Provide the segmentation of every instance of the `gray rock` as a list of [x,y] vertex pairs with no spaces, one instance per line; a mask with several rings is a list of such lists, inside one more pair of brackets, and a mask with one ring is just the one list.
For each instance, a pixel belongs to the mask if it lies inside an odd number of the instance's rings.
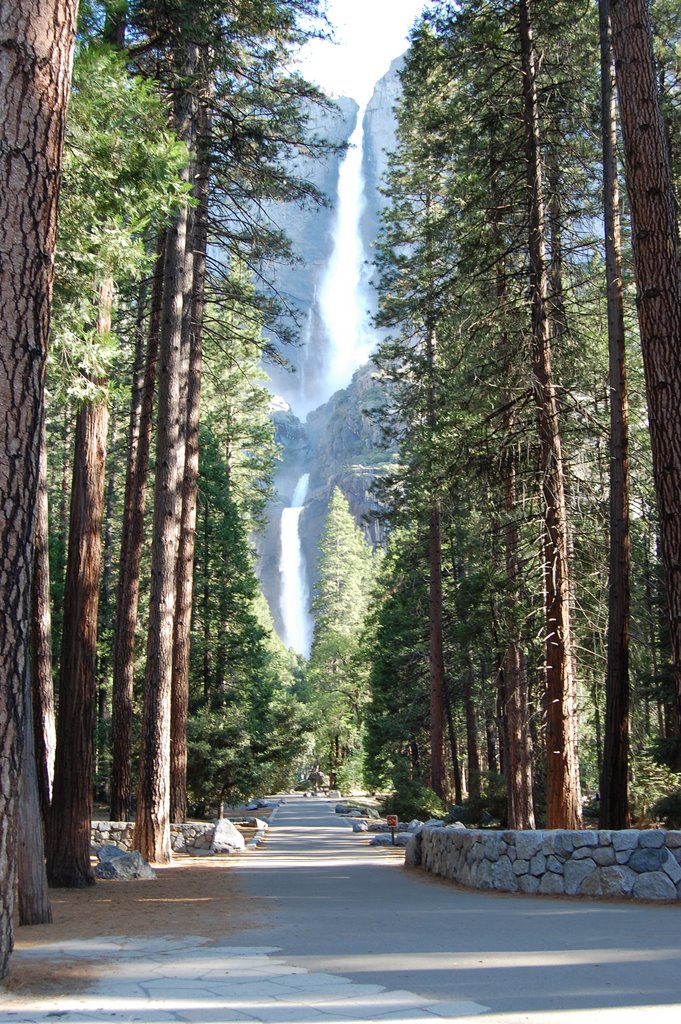
[[[629,895],[638,876],[629,867],[613,865],[599,869],[598,873],[601,886],[601,895],[610,897],[623,896]],[[583,886],[582,893],[589,894],[585,890]]]
[[150,866],[142,857],[139,851],[132,851],[121,856],[101,862],[95,867],[95,876],[102,879],[119,880],[150,879],[156,878],[156,874]]
[[514,866],[507,857],[501,857],[498,862],[492,865],[492,876],[494,889],[504,891],[514,892],[518,890],[518,879],[514,872]]
[[368,832],[369,828],[365,820],[360,820],[358,821],[354,821],[352,825],[352,829],[353,833],[359,833]]
[[531,875],[524,875],[518,879],[520,891],[529,894],[535,894],[539,892],[540,884],[540,879]]
[[667,851],[667,859],[662,868],[676,886],[681,880],[681,867],[674,856],[670,851]]
[[564,894],[564,883],[562,875],[548,871],[540,881],[539,892],[543,894],[552,895]]
[[328,799],[334,800],[338,800],[342,797],[340,791],[334,790],[329,790],[326,795]]
[[574,848],[593,847],[599,845],[599,836],[596,831],[586,830],[573,833],[572,832]]
[[467,826],[459,820],[454,822],[446,825],[446,829],[453,830],[466,830]]
[[500,855],[501,839],[501,834],[498,832],[492,832],[485,836],[484,843],[484,857],[493,862],[498,861]]
[[628,830],[624,831],[612,832],[612,843],[615,850],[620,851],[635,849],[639,844],[640,830]]
[[671,849],[681,849],[681,831],[667,831],[665,839],[665,845]]
[[615,852],[611,846],[607,847],[601,847],[591,850],[591,858],[601,867],[607,867],[613,865],[615,862]]
[[551,855],[547,859],[546,867],[549,872],[558,874],[562,874],[563,868],[563,862],[559,860],[555,856]]
[[405,848],[405,859],[404,864],[408,867],[417,867],[421,865],[422,861],[422,837],[420,832],[411,835],[411,837]]
[[628,866],[638,873],[653,872],[657,871],[663,867],[667,861],[668,851],[662,848],[647,848],[634,851],[628,861]]
[[515,875],[523,875],[529,873],[530,863],[529,861],[523,859],[517,858],[513,863],[512,867]]
[[[392,846],[393,844],[391,835],[383,834],[373,836],[369,843],[370,846]],[[414,839],[414,836],[406,832],[395,834],[395,846],[406,847],[410,841]]]
[[204,848],[188,847],[186,852],[193,857],[211,857],[215,856],[215,850],[208,848]]
[[640,833],[639,844],[639,848],[659,848],[665,846],[665,833],[661,830],[651,830]]
[[589,877],[596,869],[596,865],[594,861],[590,859],[575,860],[573,859],[565,863],[564,868],[564,890],[567,895],[576,895],[585,879]]
[[425,827],[431,827],[438,828],[445,827],[445,821],[439,819],[432,818],[425,822]]
[[230,854],[241,851],[245,849],[245,840],[243,835],[229,819],[221,818],[216,824],[210,848],[212,852],[217,854],[224,853]]
[[125,851],[112,844],[107,844],[100,847],[97,851],[98,860],[102,863],[108,862],[126,855]]
[[521,831],[514,834],[515,836],[515,848],[520,859],[531,861],[536,854],[542,850],[544,839],[544,832]]
[[547,869],[547,860],[545,855],[540,850],[530,861],[530,874],[534,876],[541,876]]
[[667,874],[661,871],[652,871],[637,878],[632,889],[632,894],[636,899],[655,900],[674,900],[678,897],[676,887]]

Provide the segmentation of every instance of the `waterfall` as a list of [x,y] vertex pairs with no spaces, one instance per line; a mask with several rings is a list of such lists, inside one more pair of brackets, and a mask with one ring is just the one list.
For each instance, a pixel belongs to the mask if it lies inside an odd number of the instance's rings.
[[298,479],[291,501],[291,506],[282,510],[280,534],[281,552],[279,565],[281,576],[280,608],[283,624],[283,641],[286,648],[291,647],[299,654],[308,658],[311,646],[313,626],[309,611],[309,597],[306,579],[305,564],[300,543],[299,522],[307,493],[309,481],[309,472]]
[[[298,398],[293,411],[300,417],[326,402],[334,393],[348,385],[354,372],[367,361],[374,347],[376,335],[367,312],[371,299],[366,270],[367,257],[362,236],[361,224],[366,202],[363,171],[365,102],[358,110],[356,126],[349,139],[349,148],[339,168],[337,200],[332,232],[333,242],[328,264],[308,316],[303,335],[303,357],[300,363]],[[283,643],[305,657],[309,656],[314,625],[309,609],[309,596],[306,583],[306,568],[299,537],[299,521],[306,499],[309,477],[307,472],[298,481],[289,507],[282,511],[280,535],[281,546],[280,567],[281,586],[279,594]],[[329,345],[320,382],[309,348],[315,314],[323,326]],[[313,370],[308,381],[307,369]]]
[[366,203],[363,173],[364,124],[365,104],[358,110],[356,126],[349,140],[349,148],[339,170],[337,206],[333,234],[334,244],[327,268],[321,284],[318,298],[319,312],[330,343],[329,357],[324,380],[324,394],[319,396],[319,405],[338,390],[347,386],[354,372],[368,360],[375,343],[375,334],[366,311],[371,299],[364,272],[366,257],[361,231],[361,221]]

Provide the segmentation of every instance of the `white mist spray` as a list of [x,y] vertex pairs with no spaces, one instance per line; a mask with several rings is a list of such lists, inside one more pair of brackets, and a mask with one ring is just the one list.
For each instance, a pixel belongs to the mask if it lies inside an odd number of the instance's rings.
[[312,638],[313,625],[309,610],[309,595],[306,580],[305,565],[300,541],[299,522],[307,494],[310,474],[306,473],[298,480],[291,501],[291,506],[282,510],[280,534],[281,546],[280,564],[281,580],[280,608],[283,622],[283,641],[286,647],[292,647],[298,654],[309,657]]

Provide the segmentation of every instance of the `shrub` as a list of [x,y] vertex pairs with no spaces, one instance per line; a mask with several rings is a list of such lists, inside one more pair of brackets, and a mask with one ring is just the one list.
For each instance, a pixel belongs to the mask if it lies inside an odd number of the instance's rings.
[[681,789],[678,789],[662,797],[655,802],[652,807],[651,812],[654,817],[664,822],[666,828],[673,829],[681,829]]
[[444,817],[446,810],[445,805],[433,790],[414,780],[402,781],[396,791],[383,802],[382,809],[383,815],[396,814],[400,820],[405,821],[416,819],[424,821],[434,817]]

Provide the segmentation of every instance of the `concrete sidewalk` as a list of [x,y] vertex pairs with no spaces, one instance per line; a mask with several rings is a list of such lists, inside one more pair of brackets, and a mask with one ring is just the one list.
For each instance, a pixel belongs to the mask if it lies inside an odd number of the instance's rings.
[[[369,847],[366,835],[353,835],[348,824],[333,813],[334,802],[289,797],[274,815],[268,839],[263,849],[233,863],[240,885],[267,908],[237,944],[214,945],[203,936],[70,942],[49,950],[56,960],[103,960],[98,981],[85,991],[42,1000],[0,996],[0,1022],[26,1024],[118,1022],[142,1024],[257,1021],[266,1024],[323,1021],[485,1021],[497,1024],[608,1024],[645,1021],[678,1024],[681,1012],[681,912],[678,907],[528,898],[465,891],[403,867],[393,851]],[[45,957],[44,948],[17,952],[17,958]]]

